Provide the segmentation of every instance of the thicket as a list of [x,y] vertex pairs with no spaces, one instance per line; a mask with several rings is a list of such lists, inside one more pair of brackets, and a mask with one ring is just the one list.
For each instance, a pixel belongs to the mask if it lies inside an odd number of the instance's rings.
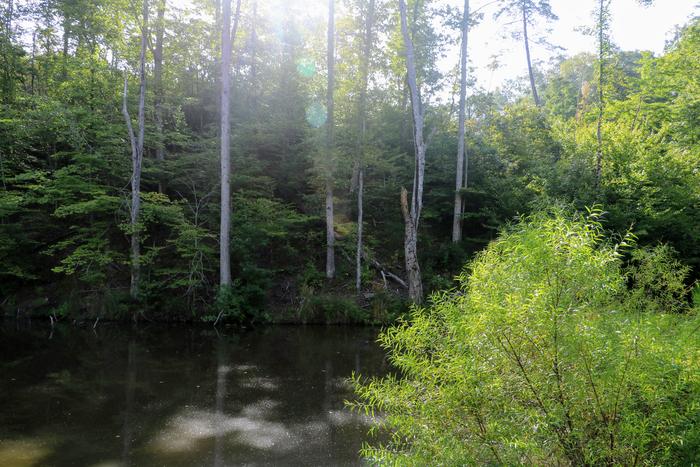
[[555,212],[534,214],[509,227],[467,266],[456,288],[433,295],[430,307],[414,309],[410,318],[385,331],[379,338],[398,374],[365,382],[357,376],[354,383],[360,399],[353,407],[379,416],[375,430],[389,432],[388,442],[364,446],[363,453],[370,462],[385,465],[694,465],[700,461],[700,307],[690,308],[683,280],[687,273],[667,247],[638,248],[632,234],[612,239],[605,235],[595,210],[587,217]]

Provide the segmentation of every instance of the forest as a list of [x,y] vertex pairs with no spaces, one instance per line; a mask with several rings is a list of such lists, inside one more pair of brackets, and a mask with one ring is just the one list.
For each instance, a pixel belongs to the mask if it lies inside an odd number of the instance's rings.
[[[105,335],[84,344],[106,362],[109,347],[125,362],[125,373],[107,378],[126,388],[113,396],[99,379],[100,394],[86,410],[104,410],[100,402],[124,395],[122,466],[149,451],[138,445],[131,422],[139,404],[138,362],[168,366],[141,386],[155,388],[179,368],[218,375],[209,388],[217,406],[214,414],[182,412],[166,426],[213,423],[215,465],[222,465],[223,435],[241,427],[290,436],[312,429],[256,419],[263,406],[253,405],[223,426],[228,372],[287,371],[269,352],[282,342],[297,353],[304,378],[327,392],[306,404],[318,408],[330,433],[347,420],[331,410],[334,367],[354,391],[346,411],[374,421],[360,455],[372,465],[695,465],[700,461],[700,140],[700,15],[673,30],[662,52],[623,49],[613,40],[614,0],[587,0],[590,16],[580,27],[592,45],[590,52],[565,54],[548,28],[559,20],[549,0],[496,0],[489,2],[418,0],[4,0],[0,10],[0,316],[51,323],[49,339],[63,339],[71,332],[54,325],[87,326],[97,335],[98,323],[209,323],[199,338],[183,330],[157,361],[146,356],[157,340]],[[496,87],[480,81],[470,33],[482,24],[491,24],[520,47],[520,72]],[[0,460],[13,466],[15,451],[50,459],[46,446],[60,446],[57,437],[13,440],[27,422],[18,411],[0,434]],[[378,341],[384,353],[368,356],[367,331],[355,343],[341,331],[281,330],[271,324],[382,324]],[[40,393],[86,390],[79,370],[48,370]],[[237,390],[259,395],[297,380],[241,377]],[[203,344],[222,324],[233,330],[271,327],[270,334],[247,334]],[[7,354],[31,345],[31,359],[46,351],[6,331],[0,347]],[[241,355],[261,344],[253,366],[226,364],[229,353]],[[171,359],[182,341],[199,363]],[[25,395],[11,388],[15,377],[0,385],[13,405]],[[199,400],[180,385],[170,390],[185,402]],[[288,393],[264,407],[295,407]],[[141,410],[165,417],[169,407],[145,404]],[[20,371],[23,359],[1,363],[2,372]],[[193,452],[193,445],[162,447],[163,452]],[[140,461],[179,465],[175,456]],[[654,0],[635,0],[635,8],[652,7]],[[256,436],[245,449],[264,449]],[[63,456],[79,445],[64,445]]]
[[[277,12],[273,1],[198,1],[182,5],[165,2],[12,0],[3,7],[0,143],[0,303],[7,314],[81,318],[249,322],[388,322],[405,312],[407,303],[421,303],[433,292],[450,288],[466,262],[517,218],[553,205],[565,205],[575,212],[599,206],[605,230],[617,236],[631,230],[641,246],[663,245],[688,268],[685,284],[690,288],[700,266],[699,83],[700,22],[692,20],[678,29],[662,55],[620,49],[610,40],[610,2],[591,2],[590,36],[599,53],[557,58],[550,66],[530,61],[530,48],[545,47],[527,36],[557,19],[547,1],[498,1],[493,15],[432,1],[349,1],[315,5],[329,12],[312,16],[303,1],[285,3],[290,15]],[[528,74],[488,92],[470,74],[468,34],[474,23],[502,21],[525,45]],[[450,49],[454,55],[448,73],[437,66]]]

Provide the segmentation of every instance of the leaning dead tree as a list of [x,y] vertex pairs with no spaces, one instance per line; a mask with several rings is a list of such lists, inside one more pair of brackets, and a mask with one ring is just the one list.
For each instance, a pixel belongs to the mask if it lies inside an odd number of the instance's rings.
[[145,67],[146,53],[148,42],[148,0],[144,0],[143,3],[140,57],[140,69],[139,74],[140,86],[137,123],[138,127],[138,135],[135,135],[128,109],[128,80],[126,74],[124,79],[123,102],[123,113],[126,123],[131,146],[132,158],[130,222],[131,233],[131,273],[130,294],[133,299],[137,299],[139,295],[140,269],[140,228],[138,224],[139,220],[141,199],[140,194],[140,189],[143,155],[144,149],[145,115],[146,73]]
[[405,49],[407,73],[407,80],[410,92],[414,126],[415,164],[414,176],[410,206],[406,189],[402,187],[401,196],[401,206],[405,224],[404,250],[409,292],[409,298],[415,303],[423,303],[423,289],[417,249],[419,220],[422,208],[423,191],[425,167],[425,157],[427,146],[424,136],[424,107],[421,101],[417,83],[414,45],[408,27],[407,21],[406,4],[404,0],[399,0],[401,28]]

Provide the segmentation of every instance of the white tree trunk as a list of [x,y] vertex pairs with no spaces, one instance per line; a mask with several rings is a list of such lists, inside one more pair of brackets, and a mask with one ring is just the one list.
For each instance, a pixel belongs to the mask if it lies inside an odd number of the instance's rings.
[[408,205],[408,194],[405,188],[402,188],[401,195],[401,204],[405,225],[405,239],[404,246],[405,260],[408,284],[409,298],[415,303],[421,304],[423,300],[423,291],[421,273],[418,260],[417,243],[417,228]]
[[231,285],[230,249],[231,206],[230,193],[230,174],[231,170],[230,161],[230,86],[231,40],[231,0],[223,0],[221,75],[221,94],[220,98],[221,116],[221,175],[220,230],[220,286],[226,287]]
[[363,53],[360,66],[361,83],[360,94],[358,104],[358,132],[357,155],[358,177],[358,196],[357,201],[358,215],[357,219],[358,233],[356,255],[356,289],[359,295],[361,288],[362,255],[363,243],[363,206],[364,184],[364,149],[366,133],[366,106],[372,38],[372,31],[374,20],[375,0],[369,0],[367,8],[363,49]]
[[427,147],[424,138],[424,115],[417,82],[414,46],[408,29],[406,7],[405,0],[399,0],[401,29],[405,47],[407,74],[407,79],[410,91],[414,129],[415,153],[415,169],[411,203],[409,208],[406,189],[402,189],[401,198],[401,203],[405,224],[405,259],[409,289],[409,298],[416,303],[423,303],[423,290],[417,250],[418,228],[422,206],[423,190],[425,167],[425,156]]
[[327,65],[328,69],[327,96],[327,112],[328,112],[326,141],[327,161],[328,165],[326,177],[326,198],[325,202],[326,222],[326,277],[330,279],[335,277],[335,260],[334,249],[335,237],[334,233],[333,176],[332,170],[333,148],[334,114],[334,96],[335,40],[334,0],[329,0],[328,5]]
[[148,0],[143,1],[143,24],[141,33],[140,67],[140,86],[138,116],[138,136],[134,135],[133,129],[127,103],[128,85],[127,76],[125,75],[122,110],[127,126],[132,152],[131,202],[130,213],[131,241],[131,269],[130,296],[134,299],[138,299],[139,295],[140,269],[140,234],[138,225],[140,212],[140,186],[143,155],[144,150],[145,116],[146,75],[145,66],[146,52],[148,37]]
[[462,25],[462,34],[460,64],[460,87],[459,106],[458,129],[458,143],[455,194],[453,217],[453,222],[452,241],[456,243],[460,242],[462,238],[462,226],[463,198],[461,190],[466,187],[467,179],[467,169],[465,143],[466,98],[467,76],[467,65],[469,18],[469,0],[465,0],[464,5]]

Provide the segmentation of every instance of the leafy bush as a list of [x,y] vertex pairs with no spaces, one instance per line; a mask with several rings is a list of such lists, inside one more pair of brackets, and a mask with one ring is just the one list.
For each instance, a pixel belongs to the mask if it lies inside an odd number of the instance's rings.
[[[698,313],[685,306],[682,314],[660,309],[655,297],[629,290],[621,250],[626,243],[614,244],[605,239],[596,217],[568,216],[559,211],[549,214],[536,214],[509,228],[471,263],[456,289],[434,295],[429,309],[414,309],[410,319],[385,331],[379,339],[402,376],[354,381],[359,400],[350,406],[370,413],[383,412],[377,427],[392,433],[389,443],[363,447],[363,453],[371,462],[401,465],[599,465],[667,464],[688,465],[700,461],[700,357]],[[655,301],[648,308],[639,307],[639,300]]]
[[256,274],[259,275],[265,271],[254,271],[251,269],[250,273],[253,279],[245,282],[239,279],[235,279],[230,287],[220,286],[216,299],[215,305],[210,312],[203,315],[202,321],[209,322],[217,322],[221,320],[236,324],[245,324],[266,322],[270,321],[270,317],[266,311],[265,302],[265,290],[258,285],[260,281],[256,281]]
[[352,323],[366,323],[369,318],[369,313],[358,305],[353,299],[345,297],[328,294],[315,294],[308,291],[302,291],[303,301],[298,311],[298,319],[303,323],[320,323],[329,324]]
[[393,323],[408,312],[408,303],[400,295],[389,292],[383,289],[374,290],[375,292],[369,303],[369,307],[371,318],[371,323],[378,325]]

